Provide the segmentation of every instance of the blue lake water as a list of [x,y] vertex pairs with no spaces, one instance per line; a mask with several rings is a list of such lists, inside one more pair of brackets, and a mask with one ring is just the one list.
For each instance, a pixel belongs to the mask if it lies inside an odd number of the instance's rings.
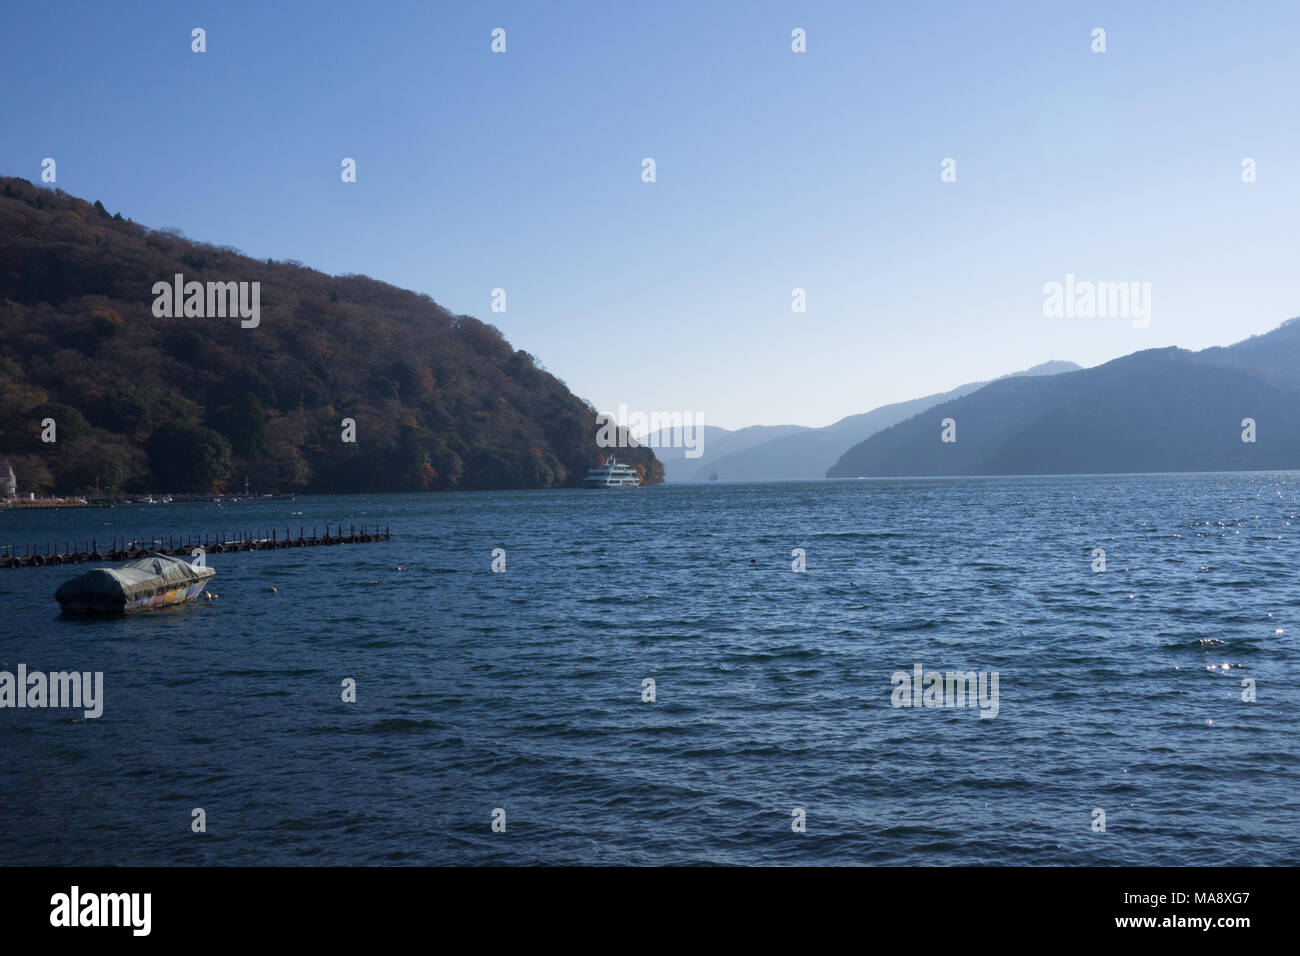
[[[365,496],[0,514],[0,543],[318,526],[328,521],[392,523],[390,543],[210,556],[217,602],[91,623],[59,618],[53,590],[82,567],[0,570],[0,669],[104,671],[104,716],[86,721],[79,711],[0,709],[0,859],[9,864],[1294,864],[1300,861],[1300,473],[867,481],[676,486],[628,490]],[[923,669],[998,672],[998,716],[981,719],[979,707],[893,707],[891,674]],[[208,832],[191,833],[191,810],[204,808]],[[341,701],[343,679],[356,679],[357,702]],[[492,549],[505,548],[506,571],[492,573]],[[806,572],[791,571],[793,548],[806,551]],[[491,830],[494,808],[505,809],[506,833]],[[1093,572],[1093,548],[1106,549],[1106,571]],[[1243,702],[1243,678],[1253,679],[1258,700]],[[796,807],[806,813],[806,833],[791,830]],[[643,679],[655,680],[655,702],[642,701]],[[1106,832],[1094,832],[1094,809],[1105,810]]]

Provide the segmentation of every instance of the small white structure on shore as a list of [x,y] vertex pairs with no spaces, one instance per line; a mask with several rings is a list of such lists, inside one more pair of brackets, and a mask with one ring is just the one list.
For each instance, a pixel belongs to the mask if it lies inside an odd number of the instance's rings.
[[0,459],[0,497],[14,497],[17,493],[17,489],[16,478],[12,467],[10,463],[7,459]]

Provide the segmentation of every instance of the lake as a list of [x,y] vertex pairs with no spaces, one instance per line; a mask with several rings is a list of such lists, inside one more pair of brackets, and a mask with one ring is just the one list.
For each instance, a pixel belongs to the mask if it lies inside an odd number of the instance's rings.
[[[111,620],[60,619],[53,590],[87,565],[0,570],[0,670],[104,672],[103,716],[64,709],[0,708],[0,851],[6,864],[720,864],[1293,865],[1300,861],[1300,610],[1300,473],[680,484],[642,489],[333,497],[0,513],[0,543],[291,528],[336,522],[392,524],[391,542],[209,556],[217,601]],[[919,671],[979,673],[997,706],[932,706],[895,688]],[[194,809],[203,808],[207,832],[191,832]],[[345,679],[355,680],[355,702],[343,701]]]

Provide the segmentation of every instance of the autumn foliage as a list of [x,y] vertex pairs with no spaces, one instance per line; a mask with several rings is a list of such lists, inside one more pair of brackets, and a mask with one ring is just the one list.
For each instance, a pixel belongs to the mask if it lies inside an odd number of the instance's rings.
[[[496,328],[469,316],[451,314],[431,299],[360,275],[333,277],[292,263],[249,259],[236,250],[190,241],[172,231],[153,231],[84,201],[19,179],[0,178],[0,455],[13,461],[21,490],[65,492],[105,491],[204,492],[243,487],[245,475],[256,492],[337,492],[578,487],[587,468],[600,463],[595,411],[527,353],[513,349]],[[152,286],[181,272],[187,281],[260,281],[261,321],[257,328],[241,328],[239,319],[154,318]],[[645,469],[647,482],[662,480],[662,467],[649,448],[628,448],[619,454]],[[40,423],[49,417],[57,423],[57,442],[42,442]],[[345,417],[356,422],[356,443],[340,440]]]

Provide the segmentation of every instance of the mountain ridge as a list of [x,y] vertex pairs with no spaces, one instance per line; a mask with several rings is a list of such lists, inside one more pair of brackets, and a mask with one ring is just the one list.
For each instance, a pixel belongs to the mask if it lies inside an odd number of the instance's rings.
[[[234,248],[187,240],[175,230],[148,229],[90,202],[16,178],[0,178],[0,455],[13,463],[20,491],[209,493],[252,479],[256,492],[356,492],[575,487],[607,451],[596,446],[596,412],[527,352],[514,349],[494,326],[441,308],[432,298],[359,275],[330,276],[289,261],[251,259]],[[256,289],[261,318],[252,324],[224,317],[167,318],[156,313],[154,285],[171,285],[176,275],[197,283],[243,282]],[[662,480],[662,465],[649,448],[620,448],[618,457],[639,468],[648,484]]]
[[[935,405],[987,385],[988,381],[963,384],[945,392],[886,404],[868,411],[847,416],[820,428],[807,428],[745,447],[710,453],[711,447],[705,443],[705,456],[696,463],[688,479],[677,478],[685,469],[666,465],[666,481],[706,480],[715,469],[722,480],[793,480],[822,478],[847,449],[872,434]],[[1009,373],[994,380],[1020,376],[1054,375],[1081,368],[1076,363],[1058,360],[1051,360],[1020,371]]]
[[[1175,347],[1141,350],[1092,368],[1039,379],[1001,380],[883,430],[850,448],[827,472],[827,477],[1124,473],[1286,469],[1300,466],[1300,389],[1295,371],[1300,365],[1300,323],[1290,320],[1268,333],[1227,346],[1218,346],[1196,352]],[[955,421],[955,442],[942,441],[942,421]],[[1255,422],[1254,441],[1242,441],[1247,419]]]

